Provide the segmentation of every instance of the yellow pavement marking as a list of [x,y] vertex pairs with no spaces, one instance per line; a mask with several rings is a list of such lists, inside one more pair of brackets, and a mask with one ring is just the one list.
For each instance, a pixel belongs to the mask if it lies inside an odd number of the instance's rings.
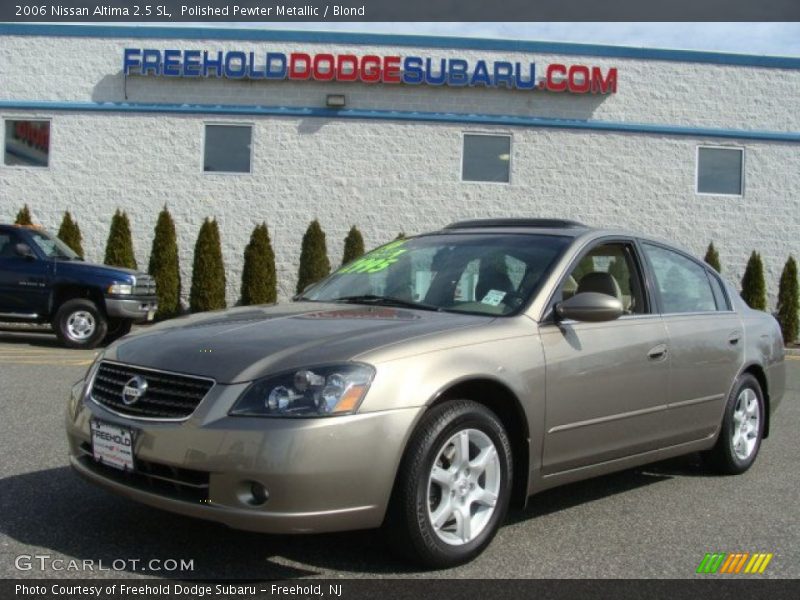
[[785,358],[787,360],[800,361],[800,355],[786,355]]

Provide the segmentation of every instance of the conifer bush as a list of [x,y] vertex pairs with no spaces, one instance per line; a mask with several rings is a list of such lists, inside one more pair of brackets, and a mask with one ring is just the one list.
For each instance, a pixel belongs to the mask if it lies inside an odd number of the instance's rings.
[[358,228],[354,224],[351,228],[344,242],[344,251],[342,260],[342,264],[344,265],[361,256],[365,253],[364,243],[362,235]]
[[241,289],[241,305],[249,305],[275,303],[277,299],[277,288],[275,258],[266,222],[254,227],[248,244],[245,249]]
[[130,222],[126,213],[118,209],[112,219],[109,235],[106,246],[104,262],[107,265],[122,267],[132,269],[138,269],[134,252],[130,226]]
[[207,218],[202,225],[195,245],[191,288],[190,293],[190,308],[192,312],[201,312],[221,309],[226,307],[226,300],[225,296],[226,282],[219,230],[217,221]]
[[311,284],[316,282],[327,276],[330,272],[330,264],[327,253],[325,234],[316,218],[308,227],[303,237],[296,291],[299,294]]
[[764,275],[764,269],[761,257],[756,251],[753,251],[748,261],[742,281],[742,289],[741,296],[748,305],[754,309],[765,311],[767,307],[766,285]]
[[718,252],[714,246],[713,242],[711,242],[708,247],[705,256],[704,261],[710,266],[715,269],[718,273],[721,272],[721,268],[719,256]]
[[148,272],[155,280],[158,299],[158,307],[157,318],[162,319],[173,317],[180,313],[180,304],[181,282],[176,230],[173,218],[165,205],[159,214],[155,228],[148,268]]
[[777,309],[777,318],[779,322],[785,343],[791,344],[798,340],[799,331],[800,293],[798,279],[798,271],[795,259],[790,255],[785,265],[780,279]]
[[15,223],[17,225],[23,225],[28,226],[33,225],[33,223],[29,208],[27,204],[25,204],[22,209],[19,210],[16,216]]
[[57,237],[68,246],[79,256],[84,257],[84,252],[82,246],[82,236],[77,221],[73,219],[70,212],[66,211],[64,215],[57,234]]

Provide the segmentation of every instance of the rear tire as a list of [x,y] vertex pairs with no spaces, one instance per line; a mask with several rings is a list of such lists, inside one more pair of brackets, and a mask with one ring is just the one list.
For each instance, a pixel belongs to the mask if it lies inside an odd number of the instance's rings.
[[724,474],[741,474],[748,470],[755,461],[762,441],[765,421],[765,406],[761,386],[752,374],[744,374],[738,378],[727,401],[719,436],[715,446],[703,456],[714,471]]
[[510,442],[501,422],[494,413],[482,405],[469,400],[455,400],[436,406],[429,410],[413,433],[400,468],[387,521],[391,543],[405,556],[429,568],[447,568],[470,561],[488,546],[504,520],[508,508],[512,478],[512,456]]
[[58,338],[62,344],[70,348],[83,349],[92,349],[101,343],[107,334],[107,319],[92,300],[81,298],[65,301],[58,309],[52,324]]

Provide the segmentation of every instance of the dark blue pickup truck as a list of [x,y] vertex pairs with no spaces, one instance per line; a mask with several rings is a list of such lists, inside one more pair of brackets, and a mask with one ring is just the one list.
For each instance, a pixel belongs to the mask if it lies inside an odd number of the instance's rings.
[[152,320],[157,308],[156,286],[152,276],[127,269],[87,263],[60,240],[39,228],[0,224],[0,322],[51,324],[56,334],[64,345],[75,348],[92,348],[103,342],[107,343],[129,332],[133,322]]

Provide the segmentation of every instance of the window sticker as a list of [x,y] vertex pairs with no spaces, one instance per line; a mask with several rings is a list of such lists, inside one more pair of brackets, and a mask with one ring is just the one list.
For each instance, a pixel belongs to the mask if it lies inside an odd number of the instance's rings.
[[407,240],[397,240],[375,250],[347,265],[338,271],[338,273],[345,274],[365,273],[370,274],[379,272],[384,270],[399,260],[402,255],[407,252],[405,245]]
[[488,291],[481,301],[481,303],[486,304],[492,306],[497,306],[501,303],[507,293],[493,289]]

